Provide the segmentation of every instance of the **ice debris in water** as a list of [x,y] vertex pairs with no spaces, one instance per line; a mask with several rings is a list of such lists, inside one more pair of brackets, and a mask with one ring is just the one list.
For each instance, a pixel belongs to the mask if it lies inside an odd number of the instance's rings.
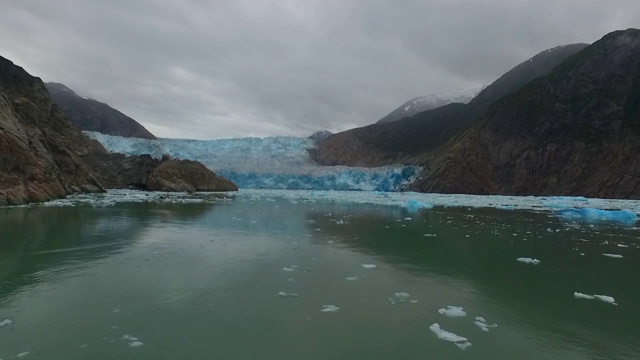
[[448,331],[442,329],[438,323],[434,323],[429,327],[432,332],[436,334],[438,338],[444,341],[454,342],[457,346],[463,350],[467,348],[467,347],[471,345],[467,338],[460,336]]
[[588,222],[593,222],[608,221],[631,225],[635,224],[639,217],[634,212],[627,210],[604,210],[592,208],[569,208],[560,210],[556,214],[560,217],[567,220],[580,220]]
[[341,309],[340,308],[334,305],[323,305],[323,310],[322,308],[321,312],[336,312]]
[[26,352],[22,352],[18,354],[17,353],[17,358],[21,358],[26,356],[29,355],[29,351],[24,351]]
[[143,345],[143,343],[136,337],[126,334],[122,336],[123,340],[129,341],[130,342],[129,345],[131,347],[138,347]]
[[605,253],[602,254],[602,255],[607,257],[619,259],[619,258],[623,258],[623,256],[619,254]]
[[393,297],[388,298],[388,301],[393,305],[400,303],[403,303],[410,298],[410,295],[408,293],[404,292],[395,292]]
[[467,315],[467,314],[462,307],[448,305],[446,308],[442,308],[438,310],[438,313],[449,317],[463,317]]
[[373,264],[361,264],[362,267],[366,269],[373,269],[377,268],[377,265]]
[[591,300],[596,299],[601,301],[607,303],[614,305],[618,305],[613,297],[606,295],[589,295],[578,292],[574,292],[574,298],[579,299]]
[[9,319],[4,319],[6,320],[0,321],[0,327],[9,326],[7,325],[12,325],[13,321]]
[[283,267],[282,270],[288,272],[293,272],[294,270],[294,268],[292,267]]
[[143,345],[143,343],[139,341],[134,341],[129,344],[130,347],[138,347]]
[[617,244],[617,247],[626,248],[630,247],[629,246],[624,244]]
[[349,281],[353,281],[358,280],[358,276],[352,276],[344,278]]
[[288,293],[284,292],[280,291],[282,292],[278,292],[278,296],[286,298],[294,297],[298,297],[300,295],[296,293]]
[[421,202],[415,199],[409,199],[404,206],[410,214],[411,213],[416,213],[418,210],[423,209],[429,209],[433,207],[432,205]]
[[475,325],[485,332],[489,332],[490,330],[490,328],[496,328],[498,325],[494,323],[494,324],[489,325],[488,323],[487,325],[487,320],[482,317],[476,317],[474,322],[474,326]]
[[522,262],[528,264],[538,265],[541,261],[537,259],[525,257],[520,257],[516,259],[518,260],[516,261]]

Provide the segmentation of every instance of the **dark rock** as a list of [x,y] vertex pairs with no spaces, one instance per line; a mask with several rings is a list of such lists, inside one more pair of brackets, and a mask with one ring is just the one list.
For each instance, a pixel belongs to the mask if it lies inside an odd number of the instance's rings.
[[540,195],[576,195],[611,198],[640,198],[640,60],[640,30],[630,29],[609,34],[597,42],[565,60],[550,73],[533,81],[515,93],[495,102],[483,117],[453,139],[437,153],[431,167],[412,186],[412,190],[431,192],[485,194]]
[[185,191],[189,192],[202,191],[237,191],[238,189],[234,183],[222,177],[217,176],[202,164],[198,162],[189,160],[169,160],[161,162],[149,175],[147,186],[149,190],[166,191]]
[[61,107],[71,120],[73,124],[83,131],[94,131],[106,134],[127,137],[151,139],[156,139],[156,137],[140,124],[133,119],[104,103],[91,99],[84,98],[78,95],[72,90],[62,84],[50,82],[45,84],[54,103]]
[[100,145],[87,139],[52,102],[42,81],[32,76],[5,58],[0,57],[0,205],[13,205],[55,199],[77,191],[101,191],[105,190],[79,156],[92,151],[105,151]]

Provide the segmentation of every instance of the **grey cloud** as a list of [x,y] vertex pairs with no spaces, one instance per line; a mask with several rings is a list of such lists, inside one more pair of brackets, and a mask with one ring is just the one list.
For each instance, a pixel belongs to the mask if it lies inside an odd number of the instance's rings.
[[490,83],[507,70],[544,49],[567,43],[595,41],[609,31],[636,26],[640,17],[640,5],[635,1],[568,0],[555,2],[500,0],[474,1],[448,0],[326,0],[290,1],[247,0],[229,1],[157,1],[113,2],[78,0],[51,3],[29,0],[6,3],[0,16],[0,53],[46,81],[62,82],[81,93],[108,103],[136,119],[160,136],[202,138],[280,135],[307,135],[319,129],[337,131],[373,123],[411,97]]

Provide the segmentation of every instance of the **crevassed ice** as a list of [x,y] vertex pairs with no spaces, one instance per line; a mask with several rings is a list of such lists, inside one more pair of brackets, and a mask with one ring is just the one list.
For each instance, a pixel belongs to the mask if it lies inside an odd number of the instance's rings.
[[311,160],[308,151],[314,147],[314,142],[308,138],[286,137],[250,138],[210,140],[166,139],[151,140],[107,135],[95,132],[85,132],[89,137],[98,141],[109,151],[129,155],[147,154],[159,160],[165,153],[179,159],[187,159],[199,161],[218,174],[235,182],[240,188],[263,189],[316,190],[334,190],[399,191],[406,187],[416,176],[421,168],[408,166],[403,166],[372,168],[361,168],[338,166],[318,166]]

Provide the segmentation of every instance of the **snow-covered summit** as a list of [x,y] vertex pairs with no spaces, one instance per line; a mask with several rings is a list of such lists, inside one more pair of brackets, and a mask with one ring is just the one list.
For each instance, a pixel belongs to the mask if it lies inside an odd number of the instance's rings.
[[396,109],[378,121],[377,124],[393,122],[403,118],[412,116],[420,112],[436,108],[452,103],[468,103],[485,88],[485,85],[471,88],[455,90],[455,91],[416,97],[406,102]]

